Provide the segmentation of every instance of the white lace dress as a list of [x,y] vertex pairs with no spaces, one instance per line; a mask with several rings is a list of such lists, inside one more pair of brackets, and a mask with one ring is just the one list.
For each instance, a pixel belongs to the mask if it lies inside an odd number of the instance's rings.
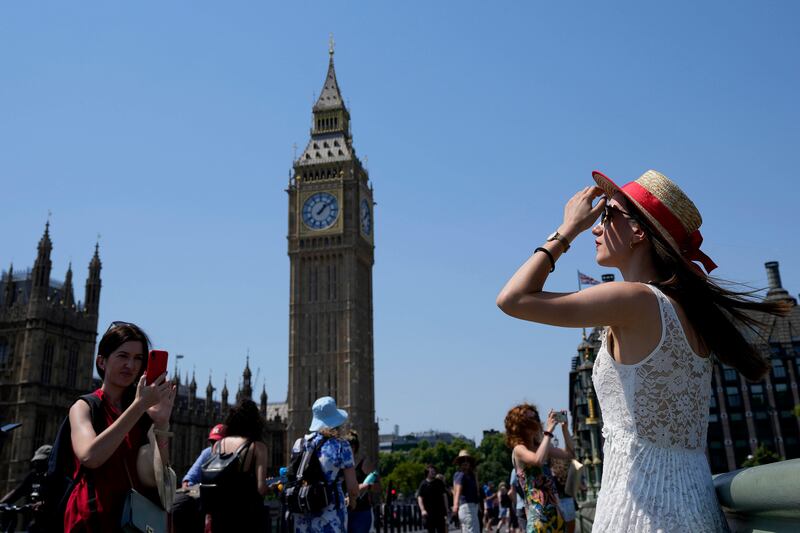
[[705,452],[712,360],[696,355],[690,346],[672,304],[659,289],[649,285],[658,299],[662,326],[661,340],[651,354],[637,364],[627,365],[617,363],[608,351],[605,334],[593,368],[593,382],[602,411],[604,444],[604,464],[593,529],[593,533],[652,532],[689,532],[698,533],[727,531],[727,526],[716,497]]

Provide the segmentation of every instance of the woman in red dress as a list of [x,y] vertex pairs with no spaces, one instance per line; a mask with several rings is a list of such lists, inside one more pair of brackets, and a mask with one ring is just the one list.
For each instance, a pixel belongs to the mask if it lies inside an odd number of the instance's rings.
[[150,344],[149,338],[138,326],[129,323],[113,322],[99,343],[96,368],[103,381],[102,387],[93,393],[100,401],[102,428],[93,426],[89,402],[76,400],[69,412],[72,445],[75,457],[75,473],[76,485],[68,500],[64,518],[64,531],[94,533],[119,531],[123,506],[132,481],[134,489],[147,494],[148,490],[139,479],[137,471],[137,456],[140,448],[148,443],[147,435],[150,425],[154,426],[156,440],[163,462],[169,464],[169,441],[164,434],[168,433],[170,416],[175,395],[175,387],[166,380],[166,374],[160,375],[150,386],[145,383],[145,363]]

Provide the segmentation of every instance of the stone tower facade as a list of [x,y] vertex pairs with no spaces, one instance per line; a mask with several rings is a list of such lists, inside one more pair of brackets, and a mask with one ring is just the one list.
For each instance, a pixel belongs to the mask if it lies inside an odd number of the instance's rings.
[[288,434],[289,444],[307,432],[311,419],[311,406],[316,398],[327,395],[335,398],[339,407],[349,412],[349,425],[359,433],[362,451],[374,464],[377,459],[378,435],[374,404],[374,381],[372,271],[374,259],[373,192],[367,172],[356,155],[350,128],[350,114],[341,96],[334,69],[333,50],[331,45],[329,66],[323,88],[313,110],[311,137],[303,153],[295,160],[289,185],[288,252],[290,259],[290,336],[289,343]]
[[38,447],[52,442],[58,427],[75,398],[91,390],[101,284],[100,273],[102,268],[97,245],[89,266],[83,303],[75,300],[71,264],[67,269],[63,283],[51,279],[51,242],[48,223],[38,245],[37,255],[33,268],[22,272],[15,272],[12,265],[0,281],[0,422],[21,422],[22,426],[11,433],[10,439],[4,444],[0,458],[0,489],[4,493],[22,480],[29,470],[29,461]]

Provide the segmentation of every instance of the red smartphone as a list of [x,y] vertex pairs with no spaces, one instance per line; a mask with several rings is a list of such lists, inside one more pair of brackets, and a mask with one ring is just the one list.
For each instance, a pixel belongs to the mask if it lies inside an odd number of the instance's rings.
[[168,359],[168,352],[161,350],[151,350],[149,353],[146,371],[146,384],[151,384],[162,374],[166,372]]

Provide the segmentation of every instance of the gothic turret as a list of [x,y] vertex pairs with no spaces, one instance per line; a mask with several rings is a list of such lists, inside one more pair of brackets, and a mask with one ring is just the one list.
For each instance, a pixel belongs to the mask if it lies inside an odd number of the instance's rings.
[[[311,138],[306,148],[297,161],[295,165],[315,165],[331,163],[339,163],[351,160],[355,154],[350,133],[350,114],[343,101],[336,77],[333,56],[333,41],[328,52],[330,56],[328,70],[322,90],[313,108]],[[311,172],[299,172],[300,179],[318,179],[322,177],[334,177],[329,172],[325,174],[319,174],[319,169]]]
[[349,138],[349,128],[350,116],[342,98],[335,73],[333,41],[331,41],[329,52],[329,65],[324,84],[319,96],[313,108],[314,120],[311,134],[334,132],[342,132]]
[[11,263],[8,272],[4,288],[4,304],[6,307],[10,307],[13,305],[15,297],[15,285],[13,279],[13,263]]
[[206,389],[206,402],[205,406],[206,408],[206,412],[209,413],[213,410],[213,394],[215,389],[212,384],[211,372],[209,375],[209,380]]
[[71,262],[70,261],[65,277],[63,288],[63,305],[68,308],[72,308],[75,303],[73,286],[72,277],[73,277],[72,270]]
[[252,386],[251,381],[252,373],[249,366],[249,354],[246,360],[246,364],[245,368],[243,372],[243,377],[239,400],[245,400],[243,399],[252,400]]
[[49,234],[49,220],[47,221],[44,233],[38,244],[38,251],[32,273],[32,277],[31,300],[46,300],[49,289],[50,276],[52,265],[50,257],[52,249],[52,244]]
[[101,284],[100,274],[102,266],[99,256],[99,243],[96,243],[95,251],[89,265],[89,274],[86,282],[85,299],[85,309],[88,314],[98,315],[99,303]]
[[196,399],[197,385],[195,377],[195,373],[193,370],[192,379],[189,385],[189,390],[188,405],[190,410],[194,408],[195,400]]
[[227,386],[227,378],[225,378],[223,386],[221,393],[221,409],[223,417],[227,415],[228,407],[229,409],[228,402],[228,394],[229,394]]
[[261,413],[266,420],[267,416],[267,405],[268,397],[266,391],[265,385],[264,383],[262,390],[260,401]]

